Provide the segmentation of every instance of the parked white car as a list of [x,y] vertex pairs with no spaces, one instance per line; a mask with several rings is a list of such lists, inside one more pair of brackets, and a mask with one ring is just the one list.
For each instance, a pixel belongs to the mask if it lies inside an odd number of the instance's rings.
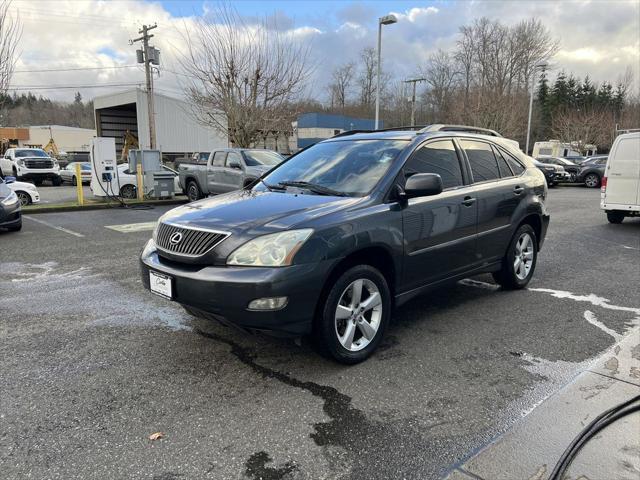
[[30,183],[16,181],[14,182],[6,184],[11,190],[15,192],[19,199],[21,206],[25,206],[34,203],[40,203],[40,196],[36,186]]
[[[119,192],[119,196],[129,199],[137,198],[137,177],[135,172],[129,172],[129,165],[126,163],[118,166],[118,176],[120,187]],[[178,172],[166,166],[162,165],[163,169],[170,172],[174,175],[174,190],[175,194],[179,194],[183,192],[179,182]],[[118,194],[118,191],[113,193]]]
[[59,172],[59,165],[57,161],[40,148],[9,148],[0,159],[0,173],[4,176],[14,176],[18,180],[31,180],[38,186],[45,180],[50,180],[54,186],[58,186],[62,184]]
[[640,216],[640,132],[635,132],[618,136],[612,146],[601,182],[601,208],[606,212],[608,221],[612,223],[620,223],[628,216]]
[[80,163],[81,169],[81,175],[82,183],[89,183],[91,180],[91,164],[88,162],[71,162],[60,170],[60,175],[63,182],[68,182],[73,185],[77,185],[76,170],[76,165]]

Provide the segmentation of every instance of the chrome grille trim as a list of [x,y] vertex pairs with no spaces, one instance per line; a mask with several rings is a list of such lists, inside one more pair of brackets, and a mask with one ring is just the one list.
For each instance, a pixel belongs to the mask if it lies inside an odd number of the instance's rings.
[[53,161],[51,160],[45,159],[39,160],[41,159],[25,159],[24,162],[24,166],[27,168],[36,168],[40,169],[47,168],[53,168]]
[[[186,226],[168,222],[161,222],[158,226],[156,237],[156,245],[159,251],[178,256],[194,258],[201,257],[217,246],[231,234],[227,232],[197,227]],[[182,233],[182,240],[176,245],[170,244],[170,237],[176,233]]]

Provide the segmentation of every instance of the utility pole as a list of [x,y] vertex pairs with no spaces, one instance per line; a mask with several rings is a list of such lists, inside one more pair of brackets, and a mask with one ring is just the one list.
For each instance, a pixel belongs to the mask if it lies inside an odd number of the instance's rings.
[[158,65],[159,52],[153,47],[149,45],[149,40],[155,35],[149,35],[149,31],[157,28],[157,23],[151,26],[143,25],[139,32],[142,36],[129,41],[132,46],[135,42],[142,41],[143,46],[142,51],[138,50],[138,63],[144,63],[145,69],[149,127],[149,137],[150,149],[154,149],[156,144],[155,119],[153,92],[153,86],[152,63]]
[[417,78],[415,79],[410,79],[405,81],[405,83],[412,83],[412,87],[411,108],[411,126],[415,126],[415,114],[416,92],[416,84],[420,82],[426,81],[426,78]]

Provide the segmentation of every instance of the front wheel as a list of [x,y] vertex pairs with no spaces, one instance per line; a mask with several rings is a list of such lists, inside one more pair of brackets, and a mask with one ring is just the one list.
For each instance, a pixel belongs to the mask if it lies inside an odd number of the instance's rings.
[[606,213],[608,221],[613,224],[618,224],[622,223],[625,217],[625,216],[624,212],[620,211],[607,211]]
[[62,184],[62,180],[59,176],[52,179],[52,185],[55,186],[61,186]]
[[591,173],[586,176],[584,180],[585,185],[590,188],[596,188],[600,186],[600,178],[597,174]]
[[193,180],[188,182],[187,187],[187,196],[190,202],[196,201],[202,198],[203,198],[202,192],[200,190],[197,183]]
[[16,194],[20,202],[21,207],[22,206],[26,206],[32,203],[32,202],[31,198],[29,194],[23,191],[17,191]]
[[129,199],[133,199],[137,198],[137,190],[135,186],[130,184],[127,184],[120,188],[120,195],[122,198]]
[[518,228],[511,241],[506,256],[503,258],[501,270],[493,274],[494,280],[504,288],[509,290],[525,288],[533,276],[537,260],[537,240],[535,232],[530,225],[526,224]]
[[391,294],[385,277],[374,267],[367,265],[360,265],[351,268],[343,273],[332,285],[319,312],[314,326],[315,339],[322,352],[343,364],[353,364],[361,362],[371,355],[380,343],[391,315]]
[[77,180],[75,175],[74,175],[71,182],[73,186],[77,186]]

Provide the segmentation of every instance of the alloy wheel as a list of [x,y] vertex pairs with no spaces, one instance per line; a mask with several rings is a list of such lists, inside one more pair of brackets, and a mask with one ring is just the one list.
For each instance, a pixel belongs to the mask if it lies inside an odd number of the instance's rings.
[[534,243],[529,233],[523,233],[519,238],[515,246],[514,271],[517,278],[522,281],[527,278],[533,265],[534,255]]
[[346,350],[354,352],[364,349],[375,337],[381,324],[383,308],[381,292],[374,282],[365,278],[360,278],[349,284],[342,294],[338,303],[335,314],[335,331],[340,343]]
[[597,176],[593,174],[589,174],[585,179],[585,183],[588,187],[593,188],[597,187],[598,185],[598,181],[599,181]]
[[31,199],[29,195],[27,193],[23,192],[17,192],[17,197],[19,198],[20,204],[21,206],[25,206],[30,204],[31,203]]

